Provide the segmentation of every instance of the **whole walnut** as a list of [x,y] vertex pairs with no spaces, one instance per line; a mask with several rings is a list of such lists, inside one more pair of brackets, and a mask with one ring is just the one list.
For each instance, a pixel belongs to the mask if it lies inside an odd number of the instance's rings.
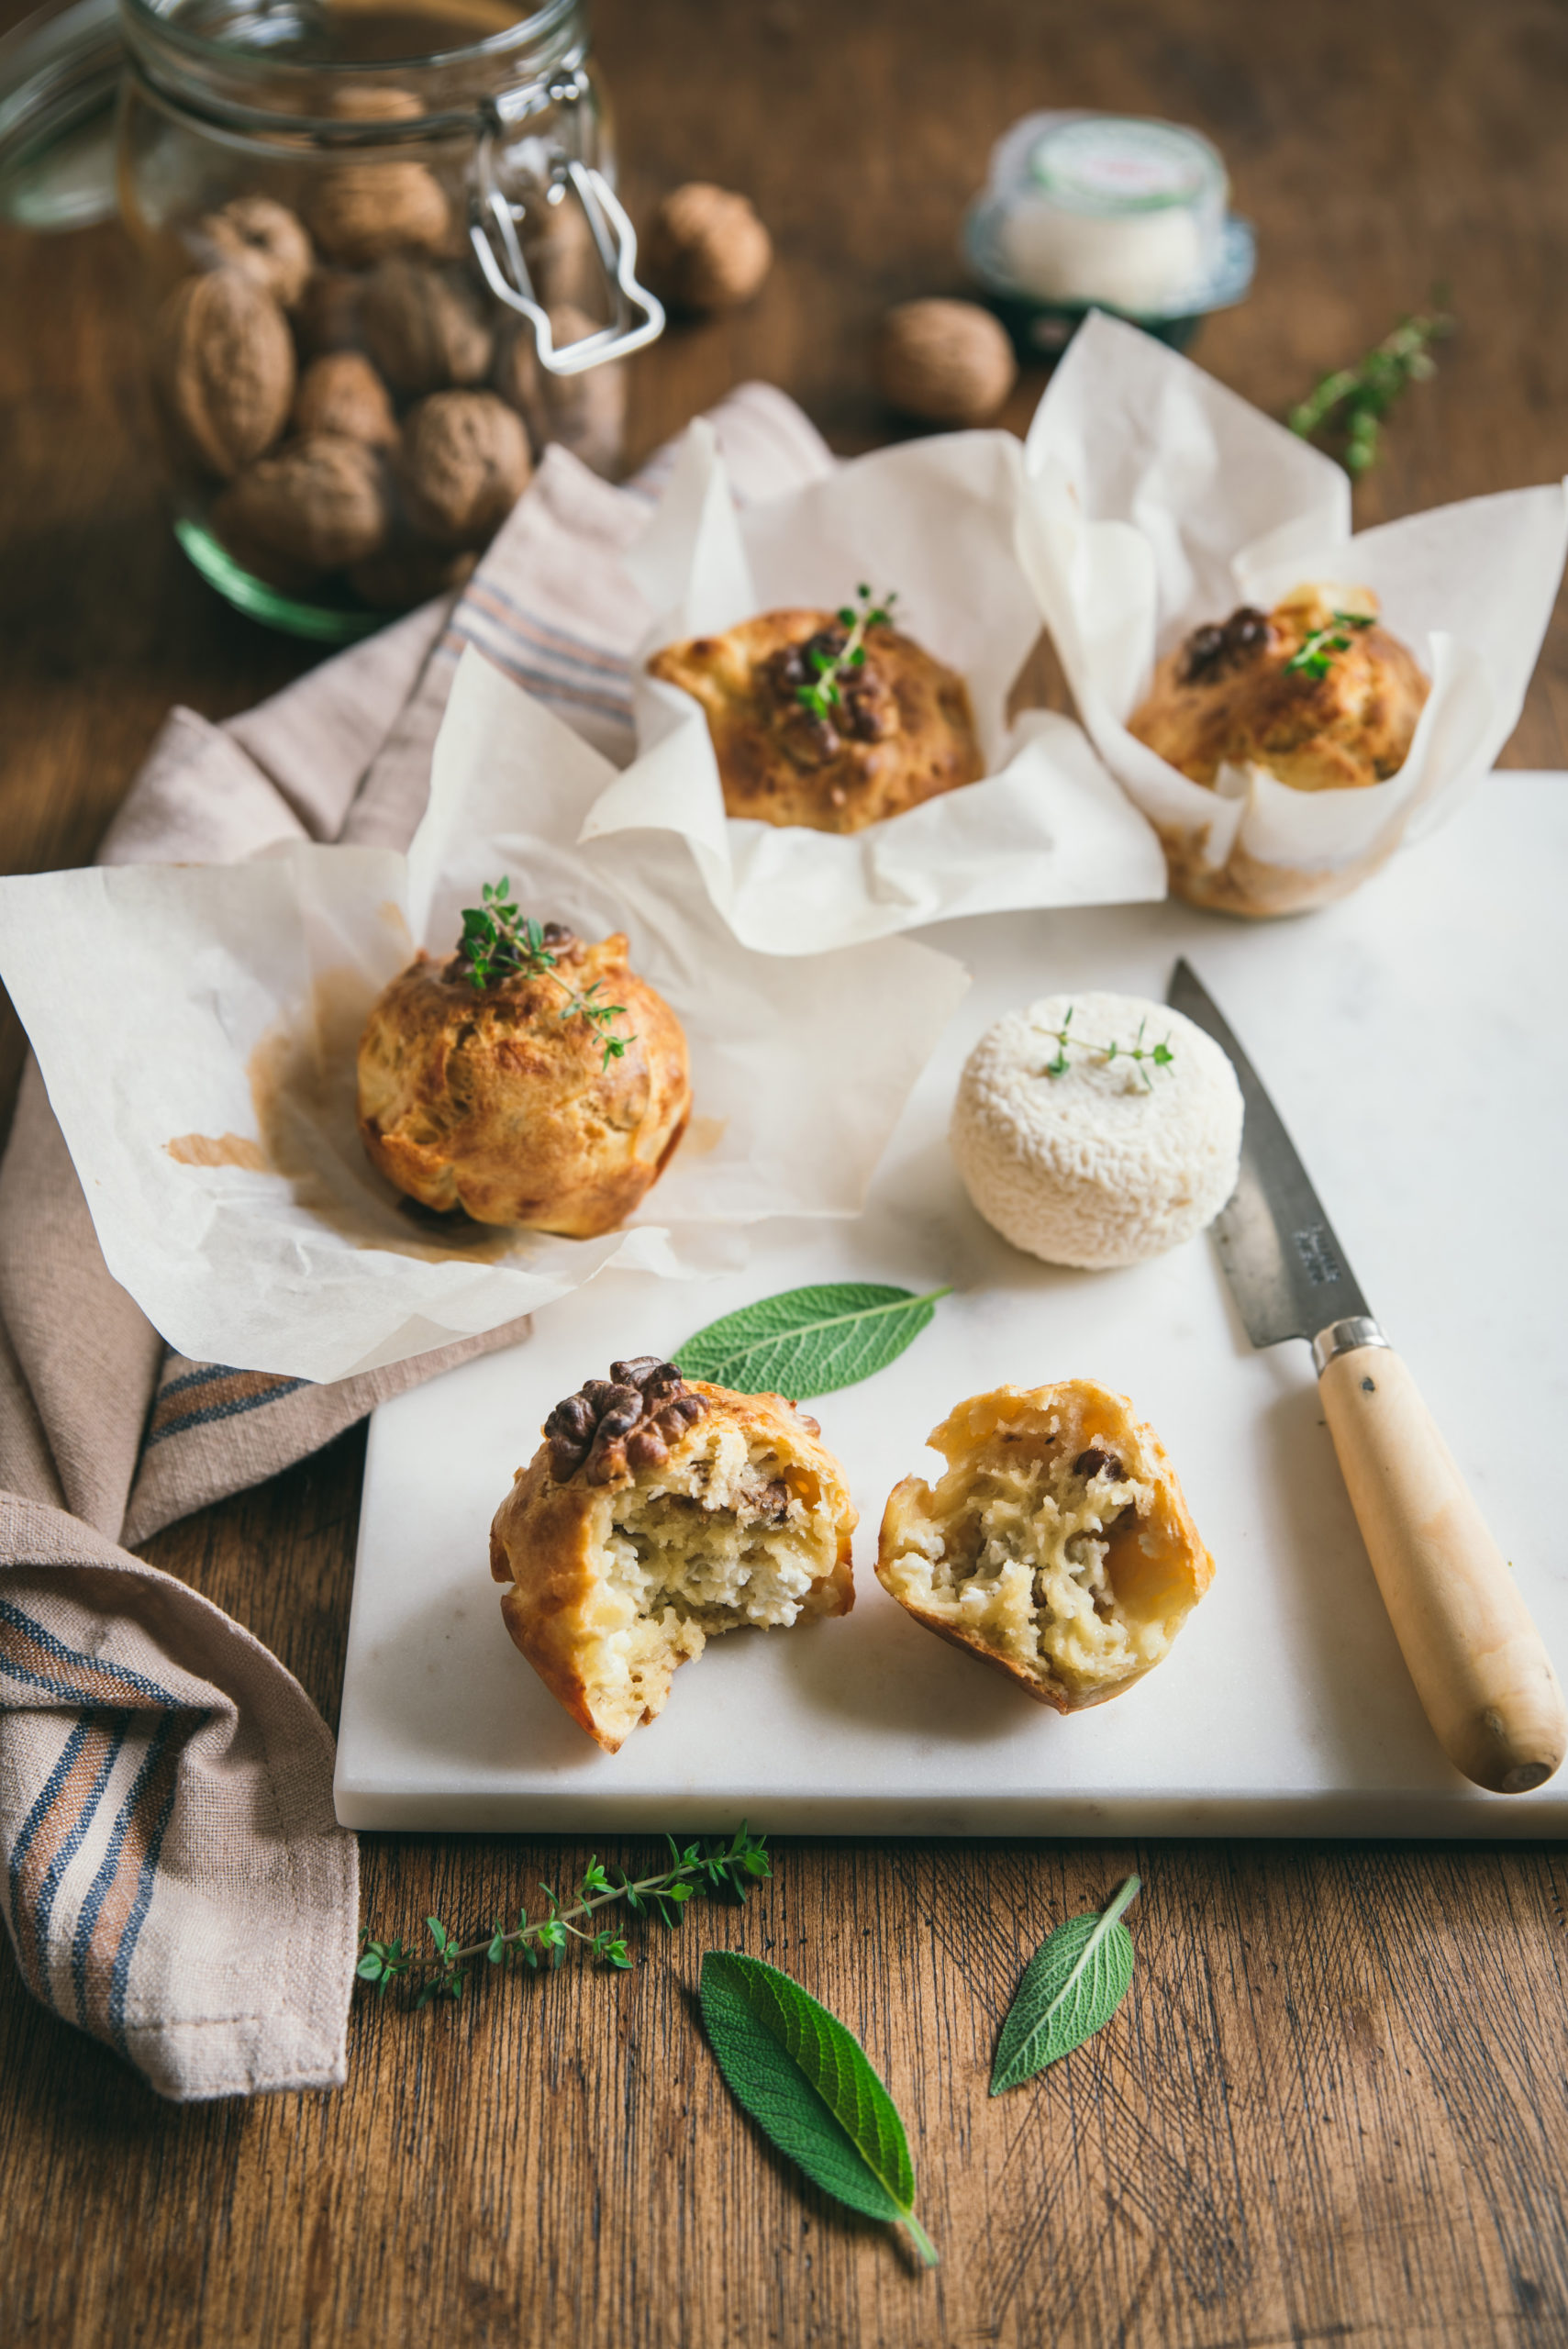
[[310,206],[310,224],[317,243],[329,259],[352,266],[368,266],[400,250],[439,251],[448,240],[451,208],[439,182],[426,165],[411,161],[384,160],[338,165],[326,174]]
[[902,305],[885,314],[874,350],[873,366],[877,387],[890,406],[920,420],[956,427],[978,425],[995,413],[1017,383],[1018,367],[1011,342],[996,317],[978,305],[960,300],[927,297]]
[[773,247],[769,233],[746,196],[701,182],[686,184],[666,195],[658,206],[642,250],[649,284],[675,306],[695,312],[717,312],[746,303],[759,291],[772,265]]
[[356,347],[360,339],[359,312],[362,280],[358,273],[344,271],[316,269],[307,282],[293,317],[300,351],[308,356]]
[[390,519],[385,470],[374,451],[357,440],[320,432],[292,442],[275,455],[259,460],[239,475],[217,503],[213,518],[219,536],[255,543],[319,573],[333,571],[360,562],[375,552],[386,538]]
[[322,433],[344,437],[374,447],[391,447],[398,440],[398,428],[387,389],[369,361],[357,351],[342,351],[322,355],[310,362],[300,376],[291,417],[295,431],[306,436]]
[[395,390],[409,396],[482,381],[490,365],[494,340],[475,293],[461,273],[399,256],[383,261],[364,282],[360,306],[361,331],[366,349]]
[[[617,472],[623,451],[628,388],[626,367],[616,362],[602,363],[572,375],[557,375],[539,365],[531,322],[518,320],[499,346],[493,381],[504,398],[525,417],[536,440],[563,445],[592,469],[606,476]],[[595,319],[570,303],[556,303],[548,311],[556,349],[561,350],[597,330]]]
[[194,242],[204,259],[237,268],[288,310],[297,303],[312,273],[315,259],[309,237],[296,215],[286,206],[262,195],[239,195],[198,223]]
[[515,504],[532,473],[528,436],[514,411],[491,393],[458,391],[435,394],[419,403],[405,419],[398,475],[411,520],[426,535],[450,544],[477,543],[486,539]]
[[209,472],[228,479],[280,437],[288,417],[296,378],[294,348],[285,318],[276,301],[239,269],[228,267],[187,278],[175,287],[159,312],[154,333],[156,378],[164,402],[185,444]]

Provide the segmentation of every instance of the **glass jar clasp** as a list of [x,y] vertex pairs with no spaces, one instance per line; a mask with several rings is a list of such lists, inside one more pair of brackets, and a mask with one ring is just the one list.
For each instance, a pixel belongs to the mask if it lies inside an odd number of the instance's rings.
[[[572,376],[644,347],[661,336],[666,323],[663,306],[636,278],[637,239],[634,226],[602,172],[556,150],[550,156],[548,181],[540,186],[541,201],[553,207],[573,194],[582,207],[610,295],[611,322],[558,349],[549,312],[538,299],[519,234],[528,206],[510,200],[499,184],[495,147],[505,128],[499,110],[493,108],[478,143],[471,240],[479,266],[494,296],[532,323],[539,364],[552,375]],[[581,95],[573,85],[550,95],[566,100]]]

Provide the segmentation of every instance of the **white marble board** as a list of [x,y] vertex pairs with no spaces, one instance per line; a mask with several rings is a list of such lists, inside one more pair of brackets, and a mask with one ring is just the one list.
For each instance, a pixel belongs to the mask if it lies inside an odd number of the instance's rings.
[[[1174,905],[1005,917],[945,925],[926,935],[970,964],[975,983],[907,1109],[860,1221],[759,1229],[745,1269],[697,1285],[610,1274],[537,1317],[529,1340],[383,1406],[371,1429],[336,1779],[339,1817],[353,1827],[617,1831],[752,1825],[776,1832],[1557,1836],[1568,1826],[1568,1775],[1523,1798],[1485,1796],[1453,1773],[1428,1731],[1380,1604],[1321,1417],[1305,1344],[1250,1348],[1207,1235],[1151,1264],[1106,1275],[1055,1271],[1012,1252],[974,1216],[953,1174],[942,1137],[958,1065],[985,1024],[1040,992],[1107,986],[1161,996],[1181,952],[1209,985],[1279,1103],[1374,1310],[1410,1363],[1519,1577],[1560,1670],[1568,1667],[1568,1565],[1557,1481],[1568,1447],[1564,1200],[1568,1194],[1568,775],[1494,776],[1452,822],[1340,905],[1298,920],[1247,926]],[[485,1557],[488,1521],[551,1403],[617,1356],[667,1351],[725,1310],[800,1282],[857,1276],[956,1289],[929,1330],[885,1373],[814,1405],[862,1510],[854,1614],[792,1633],[734,1633],[679,1673],[664,1716],[606,1757],[561,1711],[506,1639]],[[884,1498],[901,1474],[937,1465],[923,1439],[955,1399],[1007,1379],[1026,1386],[1082,1374],[1126,1392],[1165,1439],[1218,1571],[1164,1664],[1118,1701],[1063,1720],[910,1623],[875,1583],[871,1563]]]

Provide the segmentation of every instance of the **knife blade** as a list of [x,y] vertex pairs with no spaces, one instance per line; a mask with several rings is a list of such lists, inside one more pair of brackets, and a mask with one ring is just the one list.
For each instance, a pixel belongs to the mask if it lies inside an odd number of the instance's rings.
[[1304,1165],[1260,1078],[1197,975],[1184,958],[1176,965],[1166,1000],[1227,1052],[1242,1090],[1244,1119],[1237,1188],[1213,1225],[1218,1254],[1250,1340],[1261,1349],[1294,1337],[1310,1341],[1327,1421],[1384,1601],[1428,1719],[1451,1761],[1477,1784],[1500,1794],[1526,1792],[1552,1776],[1568,1751],[1568,1713],[1555,1673],[1513,1576],[1401,1358],[1373,1317]]

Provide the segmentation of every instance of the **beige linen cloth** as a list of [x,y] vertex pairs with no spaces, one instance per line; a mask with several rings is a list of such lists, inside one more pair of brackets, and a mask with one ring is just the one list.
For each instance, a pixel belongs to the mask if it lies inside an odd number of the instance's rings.
[[[387,1397],[475,1353],[517,1341],[524,1325],[329,1386],[194,1362],[172,1353],[108,1271],[35,1063],[28,1063],[0,1178],[0,1855],[5,1918],[25,1981],[61,2017],[110,2043],[161,2094],[179,2100],[341,2083],[357,1943],[357,1846],[333,1815],[331,1734],[301,1687],[261,1642],[191,1588],[138,1559],[129,1548],[187,1512],[262,1480],[325,1443]],[[613,488],[555,449],[461,598],[417,611],[224,727],[175,709],[104,842],[100,862],[230,862],[289,838],[406,845],[423,807],[433,741],[462,647],[473,644],[623,763],[633,751],[628,654],[649,617],[618,557],[646,524],[668,451],[626,488]],[[768,386],[746,385],[713,415],[739,497],[775,495],[828,469],[827,448],[794,404]]]

